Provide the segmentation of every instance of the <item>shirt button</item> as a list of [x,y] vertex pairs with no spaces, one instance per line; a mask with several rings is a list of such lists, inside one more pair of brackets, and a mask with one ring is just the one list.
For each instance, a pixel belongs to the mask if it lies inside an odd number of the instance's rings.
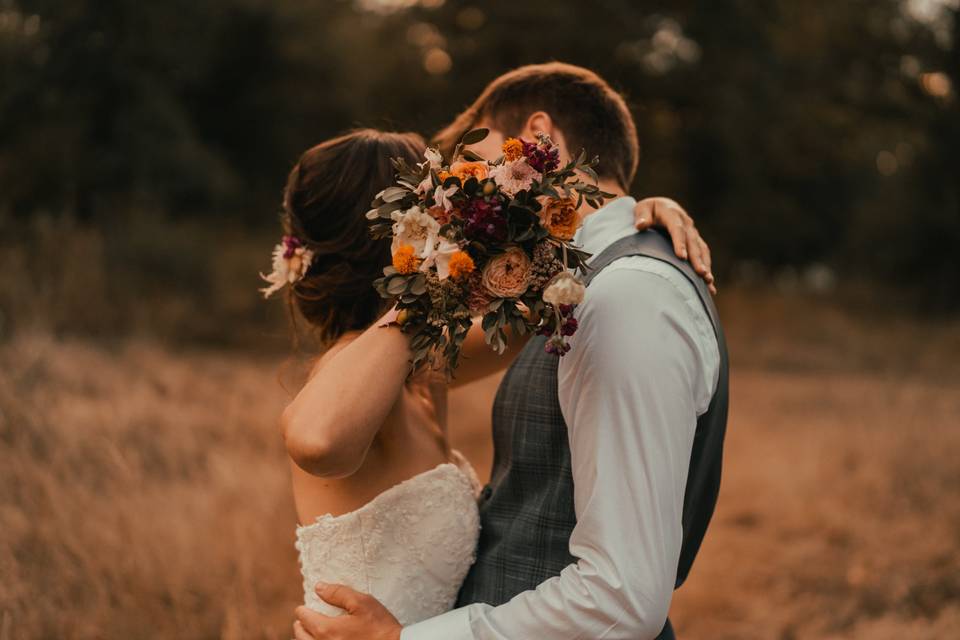
[[485,501],[490,499],[492,495],[493,491],[489,484],[483,487],[480,496],[481,500]]

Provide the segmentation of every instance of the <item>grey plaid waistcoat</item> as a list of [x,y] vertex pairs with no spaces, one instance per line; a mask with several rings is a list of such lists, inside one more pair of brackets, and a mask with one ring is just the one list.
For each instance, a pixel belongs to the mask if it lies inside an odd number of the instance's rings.
[[[569,552],[568,541],[576,522],[570,452],[566,426],[559,403],[557,377],[558,357],[544,352],[545,337],[532,337],[505,375],[493,406],[494,461],[491,481],[483,490],[480,501],[482,527],[476,560],[459,594],[458,606],[481,602],[498,605],[556,575],[576,560]],[[609,246],[594,259],[584,281],[588,284],[603,269],[618,258],[641,255],[661,260],[680,270],[695,287],[716,331],[721,357],[718,385],[707,412],[698,419],[686,487],[682,516],[683,537],[676,581],[677,588],[685,581],[714,509],[719,488],[722,452],[728,408],[728,362],[726,346],[716,308],[704,284],[687,263],[676,258],[668,242],[657,232],[644,232],[624,238]],[[669,620],[659,639],[674,638]]]

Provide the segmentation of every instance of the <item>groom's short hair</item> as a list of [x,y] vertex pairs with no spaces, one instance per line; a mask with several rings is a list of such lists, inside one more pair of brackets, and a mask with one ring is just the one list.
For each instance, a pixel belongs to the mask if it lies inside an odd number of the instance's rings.
[[474,102],[434,138],[436,143],[447,157],[464,134],[485,120],[492,122],[496,128],[509,135],[517,135],[523,128],[529,115],[537,111],[547,111],[563,133],[572,156],[584,148],[588,154],[601,156],[598,172],[602,177],[614,179],[627,191],[638,169],[639,144],[634,120],[622,96],[597,74],[585,68],[558,62],[519,67],[494,79]]

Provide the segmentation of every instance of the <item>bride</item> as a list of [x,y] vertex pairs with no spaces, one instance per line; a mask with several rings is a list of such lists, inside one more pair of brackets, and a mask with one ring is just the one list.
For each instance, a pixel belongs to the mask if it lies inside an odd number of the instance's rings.
[[[446,429],[446,380],[426,370],[411,376],[408,337],[390,323],[396,312],[370,286],[390,261],[389,241],[371,239],[364,214],[377,192],[394,180],[390,157],[404,157],[410,164],[423,161],[425,141],[415,134],[389,133],[366,129],[331,139],[304,152],[290,173],[283,198],[283,243],[277,247],[267,295],[288,284],[288,301],[321,338],[327,349],[316,360],[306,384],[283,412],[280,423],[290,461],[294,497],[299,523],[296,534],[307,608],[334,616],[342,611],[319,598],[313,586],[326,583],[342,584],[376,597],[403,626],[450,610],[473,559],[480,525],[476,499],[480,484],[468,462],[449,445]],[[709,257],[687,214],[674,202],[657,197],[636,204],[637,227],[662,226],[671,234],[677,254],[690,260],[709,280]],[[464,345],[462,362],[451,386],[467,383],[506,367],[519,349],[516,342],[505,356],[496,356],[484,343],[482,330],[476,325]]]

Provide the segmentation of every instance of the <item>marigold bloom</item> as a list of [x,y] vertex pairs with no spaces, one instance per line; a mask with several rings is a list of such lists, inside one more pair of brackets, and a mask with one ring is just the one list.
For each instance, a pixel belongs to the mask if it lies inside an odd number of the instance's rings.
[[440,182],[441,186],[452,174],[446,170],[442,170],[438,172],[438,178]]
[[485,162],[470,162],[463,161],[453,163],[450,168],[451,174],[459,178],[463,183],[472,177],[478,180],[482,180],[486,178],[488,174],[487,166]]
[[567,241],[572,239],[580,225],[581,218],[573,200],[569,198],[550,199],[541,210],[540,215],[541,221],[545,228],[556,238]]
[[524,147],[522,142],[516,138],[509,138],[502,144],[502,151],[506,161],[511,162],[516,160],[523,156]]
[[418,269],[420,262],[419,257],[415,255],[415,250],[413,246],[409,245],[401,245],[394,253],[392,259],[392,264],[397,271],[402,274],[408,274],[413,273]]
[[475,270],[475,263],[469,254],[463,251],[458,251],[450,257],[449,266],[449,275],[455,279],[460,279],[469,275]]

